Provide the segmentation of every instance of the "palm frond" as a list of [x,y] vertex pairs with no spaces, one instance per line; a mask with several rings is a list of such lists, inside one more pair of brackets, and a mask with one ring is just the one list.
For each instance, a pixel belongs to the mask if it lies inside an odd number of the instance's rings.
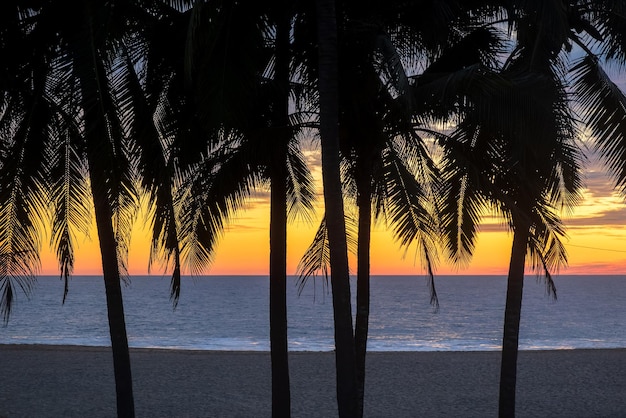
[[399,52],[393,43],[390,37],[385,34],[379,34],[376,38],[376,49],[379,53],[381,62],[376,64],[380,77],[386,86],[385,91],[394,96],[402,98],[406,101],[405,106],[411,108],[411,97],[408,93],[409,89],[409,80]]
[[534,217],[538,218],[531,229],[530,239],[528,245],[531,267],[539,274],[541,270],[546,286],[546,293],[557,299],[556,288],[552,279],[552,274],[567,265],[567,255],[566,250],[561,240],[565,235],[564,227],[554,210],[546,201],[543,205],[539,205],[534,212]]
[[310,221],[314,208],[313,203],[316,196],[315,184],[299,147],[292,141],[289,145],[289,150],[287,156],[287,184],[288,212],[290,216],[297,215],[302,216],[305,220]]
[[386,207],[385,213],[391,225],[393,225],[396,237],[402,246],[408,246],[421,235],[433,237],[437,235],[438,228],[436,219],[428,207],[430,199],[429,193],[424,190],[424,185],[419,183],[393,149],[389,149],[382,155],[385,169],[384,174],[385,178],[382,187],[385,187],[385,201],[380,204]]
[[436,206],[440,212],[439,216],[448,256],[454,264],[462,265],[469,262],[475,246],[480,221],[489,201],[484,193],[486,185],[485,176],[482,172],[491,168],[488,152],[474,149],[473,139],[477,133],[472,128],[462,123],[450,137],[439,137],[440,142],[443,152],[440,171],[442,175],[441,182],[435,188]]
[[125,51],[120,48],[117,56],[110,59],[110,65],[106,70],[106,76],[107,88],[101,94],[102,107],[108,124],[109,143],[111,147],[112,169],[106,175],[114,174],[108,179],[110,190],[109,198],[112,204],[114,226],[119,254],[120,270],[127,276],[127,258],[133,222],[136,218],[139,207],[139,199],[135,181],[136,167],[134,142],[129,140],[133,118],[134,97],[136,93],[132,68],[129,64]]
[[330,271],[330,251],[328,241],[328,237],[325,216],[320,223],[312,242],[307,249],[299,263],[296,271],[297,279],[298,294],[301,294],[309,278],[315,277],[321,273],[324,279],[324,285],[328,287]]
[[622,194],[626,194],[626,97],[623,93],[601,68],[597,59],[590,56],[585,56],[572,67],[573,81],[573,86],[578,96],[585,123],[591,130],[593,134],[594,145],[600,152],[602,156],[606,161],[616,185]]
[[40,267],[39,253],[41,245],[41,238],[45,222],[44,217],[47,211],[43,173],[44,144],[48,127],[48,108],[42,103],[34,101],[27,107],[23,117],[15,127],[10,138],[7,138],[8,146],[0,167],[0,259],[0,311],[6,324],[9,319],[17,287],[29,295]]
[[430,242],[423,241],[418,244],[422,250],[418,253],[422,254],[423,258],[422,264],[427,266],[427,285],[429,290],[430,296],[430,304],[434,307],[435,311],[439,311],[439,302],[435,284],[435,274],[434,272],[436,264],[436,260],[433,260],[431,256],[431,249],[429,249]]
[[[167,144],[159,135],[152,116],[156,111],[148,101],[148,98],[142,87],[140,78],[129,56],[126,55],[124,72],[120,71],[125,77],[124,83],[125,100],[128,104],[126,125],[129,132],[128,136],[133,139],[134,146],[131,156],[137,166],[142,188],[147,194],[152,232],[151,250],[148,262],[149,270],[155,260],[163,260],[164,267],[172,269],[170,295],[175,308],[180,294],[181,262],[173,194],[174,190],[173,180],[175,176],[172,164],[165,159],[173,153],[166,149]],[[153,107],[158,107],[158,103],[152,103]]]
[[[223,126],[229,129],[246,126],[256,104],[252,97],[256,97],[260,85],[259,80],[270,60],[270,52],[262,35],[265,23],[259,14],[254,13],[255,7],[262,7],[261,3],[247,4],[245,12],[240,10],[241,4],[220,1],[220,8],[213,4],[197,3],[194,7],[187,50],[187,67],[190,72],[188,82],[193,79],[193,85],[199,118],[203,126],[209,130],[216,126]],[[234,55],[231,51],[238,51]],[[196,73],[202,76],[195,77]],[[236,26],[238,30],[232,30]]]
[[[323,217],[317,230],[312,242],[307,249],[301,259],[296,270],[296,274],[298,277],[296,281],[299,296],[301,294],[305,286],[311,278],[315,278],[320,274],[324,277],[323,286],[328,287],[329,283],[330,267],[330,251],[325,217]],[[352,253],[356,253],[357,247],[357,222],[346,214],[346,235],[348,250]]]
[[580,16],[579,21],[579,26],[575,29],[580,32],[585,31],[596,41],[594,45],[598,47],[601,55],[610,61],[617,61],[619,65],[623,67],[626,63],[626,6],[621,0],[603,0],[595,2],[587,8],[580,4],[577,15]]
[[49,195],[52,211],[51,246],[55,249],[62,279],[65,285],[63,301],[65,301],[68,290],[68,281],[73,272],[74,262],[75,234],[80,233],[88,235],[90,220],[92,216],[89,204],[89,193],[86,177],[87,169],[85,165],[85,156],[81,154],[77,147],[80,142],[80,136],[78,128],[74,126],[74,119],[61,112],[58,117],[56,124],[59,128],[59,132],[52,137],[49,155],[49,176],[51,183]]
[[213,152],[199,164],[183,175],[185,181],[179,188],[177,200],[180,214],[180,227],[181,253],[184,263],[193,274],[201,273],[212,261],[216,244],[227,223],[237,211],[244,207],[246,199],[261,179],[257,166],[250,164],[252,150],[246,147],[250,142],[244,142],[241,147],[230,150],[222,148],[221,152]]

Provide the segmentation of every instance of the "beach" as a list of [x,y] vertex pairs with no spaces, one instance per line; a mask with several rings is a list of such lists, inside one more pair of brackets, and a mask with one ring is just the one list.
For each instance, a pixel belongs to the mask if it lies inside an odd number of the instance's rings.
[[[190,351],[154,349],[131,349],[136,411],[137,417],[271,417],[270,358],[267,352]],[[365,405],[365,417],[496,417],[500,352],[484,352],[368,352]],[[31,345],[0,345],[0,367],[3,379],[0,389],[0,417],[115,417],[115,392],[110,348],[96,347]],[[598,349],[588,350],[520,351],[518,368],[517,417],[626,417],[626,349]],[[329,352],[293,352],[290,356],[292,417],[336,417],[334,354]]]

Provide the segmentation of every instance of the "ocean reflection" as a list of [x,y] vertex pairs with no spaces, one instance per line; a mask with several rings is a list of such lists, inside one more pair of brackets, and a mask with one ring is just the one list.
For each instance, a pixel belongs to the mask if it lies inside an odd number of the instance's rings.
[[[269,350],[268,296],[268,277],[223,277],[183,278],[183,289],[178,307],[174,311],[169,300],[169,282],[167,278],[133,277],[130,286],[124,288],[129,343],[132,347],[175,348],[210,350]],[[506,284],[505,277],[447,276],[436,279],[441,308],[436,313],[429,303],[429,294],[422,277],[377,276],[372,278],[369,351],[471,351],[500,349]],[[564,276],[556,278],[559,298],[556,303],[546,296],[544,285],[530,280],[525,284],[519,347],[523,350],[626,347],[626,303],[626,278],[613,276]],[[105,346],[109,344],[103,281],[96,277],[77,277],[72,280],[68,300],[62,305],[62,283],[55,277],[41,277],[31,301],[19,300],[8,326],[0,328],[0,344],[59,344]],[[330,351],[334,349],[332,302],[331,297],[320,297],[321,287],[307,286],[299,298],[294,279],[288,288],[288,327],[290,351]]]

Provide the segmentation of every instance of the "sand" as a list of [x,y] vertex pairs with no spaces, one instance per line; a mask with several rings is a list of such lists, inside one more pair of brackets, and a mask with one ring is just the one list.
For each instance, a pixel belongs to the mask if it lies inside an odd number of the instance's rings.
[[[131,356],[133,371],[136,411],[138,417],[270,417],[270,354],[261,352],[223,352],[132,349]],[[365,417],[497,417],[499,352],[395,352],[368,354],[366,388]],[[115,417],[115,397],[111,354],[108,348],[52,346],[0,345],[0,369],[3,377],[0,389],[0,417]],[[518,417],[586,418],[595,417],[626,417],[626,350],[521,351],[519,359],[517,401]],[[295,353],[290,358],[293,417],[336,417],[334,353]]]

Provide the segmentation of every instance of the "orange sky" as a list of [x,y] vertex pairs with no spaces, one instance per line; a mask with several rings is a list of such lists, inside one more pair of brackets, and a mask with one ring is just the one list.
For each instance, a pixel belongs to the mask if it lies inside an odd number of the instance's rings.
[[[568,228],[568,237],[565,241],[569,257],[569,267],[561,274],[624,274],[626,270],[626,207],[623,202],[613,191],[608,178],[591,164],[587,171],[585,200],[572,214],[565,217]],[[268,275],[269,241],[269,205],[262,192],[238,217],[229,227],[220,243],[213,266],[205,273],[217,275]],[[487,219],[480,233],[476,251],[471,264],[463,270],[441,262],[436,272],[440,274],[506,274],[507,270],[511,240],[510,236],[499,226],[497,220]],[[423,266],[414,258],[413,247],[405,255],[382,225],[378,225],[373,232],[371,270],[372,274],[424,274]],[[318,221],[317,217],[313,222],[297,220],[290,224],[288,232],[288,269],[290,274],[294,273],[299,259],[309,244],[315,232]],[[95,231],[90,238],[81,238],[76,256],[75,274],[101,274],[99,251]],[[147,274],[148,254],[148,234],[139,221],[130,248],[129,273],[136,275]],[[42,274],[56,275],[59,271],[53,256],[45,247],[42,257]],[[151,274],[163,274],[163,269],[153,268]],[[355,273],[355,264],[352,258],[351,272]],[[320,177],[319,168],[314,173],[316,179]],[[322,209],[318,206],[317,216],[322,215]],[[310,159],[318,159],[317,155],[309,155]]]

